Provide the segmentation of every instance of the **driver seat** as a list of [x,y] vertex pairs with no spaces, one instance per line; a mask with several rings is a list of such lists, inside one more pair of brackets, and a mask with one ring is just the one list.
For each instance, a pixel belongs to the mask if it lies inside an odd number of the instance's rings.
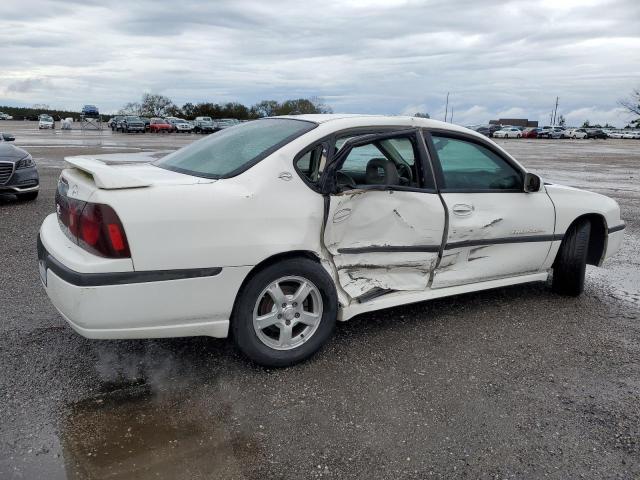
[[373,158],[367,163],[366,170],[366,185],[400,185],[400,179],[397,168],[393,162],[385,158]]

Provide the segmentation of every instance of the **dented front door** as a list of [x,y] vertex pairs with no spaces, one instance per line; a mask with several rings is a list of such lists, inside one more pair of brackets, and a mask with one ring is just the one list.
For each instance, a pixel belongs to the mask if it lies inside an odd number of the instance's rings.
[[326,247],[332,256],[342,287],[349,296],[354,299],[388,291],[419,291],[428,288],[431,275],[437,263],[445,225],[444,208],[437,194],[431,193],[388,190],[382,191],[351,190],[331,197],[324,238]]

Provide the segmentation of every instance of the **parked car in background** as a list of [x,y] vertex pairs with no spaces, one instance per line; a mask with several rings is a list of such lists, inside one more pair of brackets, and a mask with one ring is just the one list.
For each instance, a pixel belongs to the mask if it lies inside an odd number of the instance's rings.
[[39,117],[39,121],[38,128],[41,129],[55,129],[55,123],[54,118],[47,114],[41,114]]
[[11,194],[15,195],[20,199],[29,200],[33,200],[38,196],[39,186],[39,176],[35,162],[30,154],[26,151],[11,144],[3,140],[0,144],[0,194]]
[[597,128],[587,128],[586,130],[588,139],[605,139],[607,138],[607,134],[601,129]]
[[173,127],[174,131],[180,133],[189,133],[193,131],[194,127],[191,123],[183,119],[177,118],[170,118],[169,121]]
[[[43,285],[52,302],[72,328],[85,337],[108,339],[204,335],[231,338],[243,353],[257,363],[271,367],[292,365],[311,356],[329,340],[336,323],[366,312],[448,296],[531,282],[546,282],[552,274],[552,291],[575,297],[583,292],[586,264],[600,265],[618,250],[623,240],[625,224],[616,201],[603,195],[544,182],[495,143],[472,130],[423,118],[382,116],[300,115],[256,120],[205,137],[153,163],[125,165],[102,158],[68,157],[57,186],[56,211],[44,219],[38,238],[39,269]],[[419,147],[425,139],[434,148],[428,153]]]
[[147,130],[147,132],[150,128],[150,118],[146,117],[139,117],[143,122],[145,126],[145,130]]
[[112,131],[115,131],[119,122],[125,117],[123,116],[118,115],[113,117],[109,119],[107,123],[108,127],[112,129]]
[[116,131],[121,131],[124,133],[129,133],[134,132],[145,133],[145,125],[141,118],[137,116],[123,116],[116,126]]
[[0,120],[12,120],[13,118],[12,116],[7,114],[3,112],[0,112]]
[[568,138],[568,135],[564,127],[561,127],[557,126],[552,128],[549,132],[549,137],[547,138],[558,139],[563,139]]
[[150,133],[169,133],[173,131],[173,127],[167,120],[160,118],[150,118],[150,124],[149,129]]
[[525,138],[537,138],[538,134],[538,128],[532,127],[528,127],[530,128],[525,128],[522,132],[522,137]]
[[216,123],[209,117],[204,116],[200,116],[195,118],[194,123],[194,131],[197,133],[212,133],[218,129]]
[[4,132],[0,132],[0,142],[8,142],[15,141],[15,136],[12,134]]
[[99,113],[98,108],[94,105],[84,105],[81,112],[85,117],[92,118],[97,118],[99,117]]
[[575,128],[567,131],[567,135],[569,138],[576,139],[586,139],[588,136],[587,131],[583,128]]
[[522,134],[521,130],[515,127],[507,127],[497,131],[493,133],[493,138],[521,138]]
[[550,134],[554,127],[550,126],[544,126],[538,130],[538,137],[536,138],[550,138]]
[[239,120],[235,119],[226,118],[224,119],[218,119],[216,120],[217,128],[220,130],[234,126],[240,124]]
[[491,137],[492,133],[489,127],[487,126],[475,126],[471,129],[479,133],[488,137]]

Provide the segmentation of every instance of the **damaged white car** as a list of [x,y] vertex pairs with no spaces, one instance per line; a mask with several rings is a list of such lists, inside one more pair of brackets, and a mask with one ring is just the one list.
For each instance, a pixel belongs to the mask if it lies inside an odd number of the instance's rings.
[[599,265],[620,248],[624,226],[617,203],[602,195],[542,182],[492,141],[471,130],[432,120],[407,117],[329,115],[305,115],[257,120],[220,131],[152,163],[135,164],[78,157],[67,158],[70,167],[60,174],[55,213],[46,218],[39,233],[38,250],[42,281],[54,305],[77,332],[86,337],[105,339],[192,336],[232,337],[240,349],[253,360],[267,366],[288,366],[309,357],[327,341],[337,320],[346,320],[360,313],[435,298],[515,284],[546,280],[553,271],[553,291],[574,296],[583,291],[586,264]]

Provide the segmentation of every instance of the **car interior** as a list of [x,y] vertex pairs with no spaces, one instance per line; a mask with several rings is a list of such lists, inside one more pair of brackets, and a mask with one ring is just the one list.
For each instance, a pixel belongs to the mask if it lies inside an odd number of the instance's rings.
[[[415,160],[417,156],[415,150],[415,146],[410,138],[394,138],[374,142],[353,148],[348,154],[341,167],[335,175],[339,189],[352,188],[365,188],[369,186],[395,186],[418,187],[418,174]],[[339,152],[341,147],[349,138],[341,138],[336,143],[336,152]]]

